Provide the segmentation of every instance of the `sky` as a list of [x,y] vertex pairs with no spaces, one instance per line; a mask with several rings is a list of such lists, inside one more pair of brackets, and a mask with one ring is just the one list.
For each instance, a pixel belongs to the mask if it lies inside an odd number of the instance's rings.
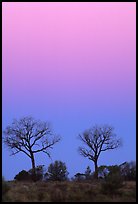
[[[102,153],[98,161],[98,165],[113,165],[136,160],[136,2],[130,2],[72,2],[3,2],[2,5],[2,129],[11,124],[14,118],[19,119],[24,116],[31,116],[42,121],[49,121],[55,133],[61,136],[62,140],[56,144],[51,152],[51,160],[43,153],[36,154],[36,165],[44,164],[47,168],[49,164],[57,160],[65,161],[69,174],[69,178],[73,176],[78,172],[84,173],[88,164],[94,172],[94,166],[92,162],[78,154],[78,147],[82,146],[82,142],[78,139],[78,135],[88,128],[92,127],[96,124],[100,125],[107,124],[112,125],[116,134],[123,142],[123,146],[117,149]],[[31,161],[25,154],[20,153],[10,157],[11,152],[3,144],[2,149],[2,174],[7,180],[11,180],[23,169],[27,171],[31,168]]]

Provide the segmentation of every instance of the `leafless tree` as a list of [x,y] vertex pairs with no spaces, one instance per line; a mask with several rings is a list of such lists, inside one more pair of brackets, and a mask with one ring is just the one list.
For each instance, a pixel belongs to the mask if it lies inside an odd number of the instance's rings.
[[94,162],[95,170],[95,177],[97,180],[98,176],[98,160],[101,153],[108,150],[114,149],[120,146],[121,144],[121,139],[117,139],[116,136],[117,135],[113,132],[114,128],[108,125],[99,126],[95,125],[94,127],[87,130],[82,133],[84,134],[80,134],[79,137],[79,139],[88,147],[79,147],[79,152],[82,156],[86,157]]
[[29,116],[30,117],[24,117],[18,120],[14,119],[12,124],[11,125],[6,127],[6,128],[3,132],[3,142],[8,146],[11,151],[12,149],[12,154],[10,155],[14,155],[20,152],[22,152],[28,156],[31,160],[33,172],[33,178],[35,181],[35,174],[36,176],[35,167],[35,158],[34,156],[36,153],[43,152],[49,156],[50,158],[50,152],[49,150],[54,147],[52,146],[56,143],[59,142],[61,138],[53,133],[48,122],[43,122],[35,120],[34,118]]

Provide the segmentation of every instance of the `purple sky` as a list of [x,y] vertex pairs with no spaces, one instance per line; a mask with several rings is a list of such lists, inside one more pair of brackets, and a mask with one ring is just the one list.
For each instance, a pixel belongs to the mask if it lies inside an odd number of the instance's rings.
[[[71,177],[78,172],[84,172],[88,165],[94,170],[93,163],[86,158],[81,157],[77,151],[78,146],[82,144],[77,138],[78,134],[96,124],[108,124],[114,126],[116,134],[123,139],[123,147],[117,150],[113,150],[109,152],[104,152],[99,159],[99,165],[119,164],[125,161],[135,160],[136,155],[136,48],[136,3],[125,2],[123,3],[66,3],[16,3],[12,2],[8,3],[3,2],[2,5],[2,86],[2,109],[3,129],[12,122],[14,118],[30,115],[37,119],[51,122],[54,131],[62,136],[62,141],[54,146],[52,153],[52,161],[44,154],[40,154],[36,155],[36,165],[43,164],[47,166],[52,162],[56,160],[60,160],[66,163]],[[23,154],[19,154],[13,157],[9,156],[10,152],[3,146],[2,165],[3,175],[7,179],[13,179],[16,174],[23,169],[28,170],[31,168],[31,161]]]

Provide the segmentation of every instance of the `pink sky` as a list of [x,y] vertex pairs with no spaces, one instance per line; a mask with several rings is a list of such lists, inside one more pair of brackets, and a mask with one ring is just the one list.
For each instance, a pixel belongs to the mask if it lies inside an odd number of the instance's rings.
[[[4,67],[3,72],[7,74],[3,76],[9,79],[7,82],[12,84],[13,90],[18,83],[17,91],[25,90],[29,82],[29,90],[33,92],[37,88],[44,88],[44,86],[50,87],[49,91],[52,96],[55,94],[55,85],[60,95],[67,92],[72,95],[81,94],[82,90],[87,90],[100,91],[104,89],[108,91],[117,92],[121,94],[127,91],[131,96],[132,92],[131,88],[135,84],[135,69],[131,70],[129,66],[135,66],[135,3],[3,3],[3,59]],[[124,74],[126,80],[121,80]],[[9,87],[8,83],[5,87]]]

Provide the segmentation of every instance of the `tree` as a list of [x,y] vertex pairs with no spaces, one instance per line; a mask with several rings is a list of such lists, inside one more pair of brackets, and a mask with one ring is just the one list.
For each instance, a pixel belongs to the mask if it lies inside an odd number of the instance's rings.
[[114,128],[108,125],[98,126],[97,125],[85,131],[81,134],[79,135],[79,139],[89,148],[83,147],[79,147],[79,151],[82,156],[86,157],[94,162],[95,170],[95,177],[97,180],[98,176],[98,160],[101,153],[102,152],[109,150],[114,149],[120,146],[121,142],[121,140],[120,139],[116,139],[116,134],[113,132]]
[[61,161],[55,161],[55,162],[50,164],[48,168],[48,170],[45,176],[46,178],[46,180],[57,181],[63,181],[67,180],[67,177],[69,173],[68,174],[67,168],[65,163]]
[[11,125],[6,127],[6,128],[3,132],[4,135],[3,140],[6,145],[12,150],[12,155],[14,155],[20,152],[22,152],[30,158],[31,160],[33,172],[33,180],[35,180],[35,174],[36,176],[35,169],[35,159],[34,154],[42,152],[46,154],[50,157],[50,154],[49,149],[51,149],[55,143],[59,142],[60,141],[60,137],[54,134],[53,133],[50,127],[49,123],[45,122],[37,121],[32,117],[24,117],[19,120],[14,119]]

